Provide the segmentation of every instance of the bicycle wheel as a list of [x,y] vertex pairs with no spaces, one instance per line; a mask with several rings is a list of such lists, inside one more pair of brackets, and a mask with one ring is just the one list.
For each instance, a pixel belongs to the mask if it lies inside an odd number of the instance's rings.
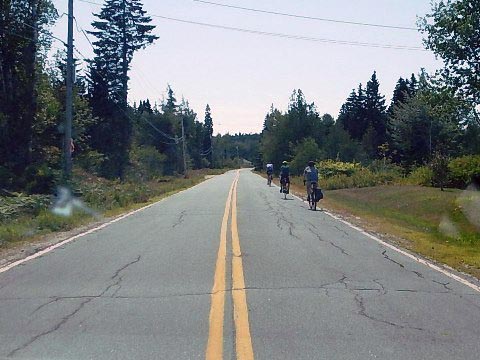
[[311,195],[310,197],[312,202],[311,207],[312,210],[315,211],[316,211],[317,202],[316,195],[317,184],[316,183],[312,183],[311,191]]

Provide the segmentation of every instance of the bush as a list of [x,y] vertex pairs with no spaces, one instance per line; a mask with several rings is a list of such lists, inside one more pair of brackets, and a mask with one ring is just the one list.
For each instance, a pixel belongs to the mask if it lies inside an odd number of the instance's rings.
[[432,185],[433,177],[433,172],[431,168],[426,166],[421,166],[423,167],[418,167],[413,170],[408,176],[407,179],[407,183],[413,185],[430,186]]
[[77,164],[85,170],[90,172],[94,174],[99,174],[103,163],[105,159],[104,155],[97,151],[91,151],[86,152],[80,155],[76,158]]
[[132,150],[130,155],[131,159],[132,167],[130,171],[134,172],[134,176],[138,177],[143,180],[150,180],[154,178],[162,176],[164,173],[164,164],[167,158],[167,156],[157,151],[155,147],[151,146],[143,146]]
[[307,164],[310,160],[314,161],[321,157],[321,151],[318,146],[314,139],[310,138],[305,138],[302,142],[295,146],[294,151],[294,156],[290,164],[290,169],[293,174],[302,174]]
[[47,194],[52,192],[58,179],[60,178],[60,171],[52,168],[46,164],[42,164],[40,165],[32,165],[27,168],[25,172],[26,177],[27,181],[25,189],[29,193]]
[[448,165],[449,175],[449,184],[455,187],[461,188],[465,188],[471,183],[475,183],[480,186],[480,155],[468,155],[451,160]]
[[19,195],[15,197],[0,197],[0,223],[3,222],[14,219],[20,216],[25,215],[34,216],[38,215],[41,210],[47,209],[51,202],[50,196],[42,195],[32,195],[28,196],[24,195]]
[[317,168],[319,169],[319,173],[322,178],[328,178],[340,175],[351,176],[356,172],[364,168],[358,163],[343,162],[332,160],[324,160],[317,164]]

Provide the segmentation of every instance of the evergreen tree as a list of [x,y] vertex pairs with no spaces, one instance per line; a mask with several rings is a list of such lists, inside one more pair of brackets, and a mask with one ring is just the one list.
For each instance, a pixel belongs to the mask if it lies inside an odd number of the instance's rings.
[[[373,72],[371,79],[367,82],[365,102],[365,117],[369,127],[371,127],[373,131],[373,136],[369,134],[369,139],[363,139],[364,142],[367,146],[369,155],[373,158],[377,156],[377,150],[380,145],[386,142],[386,115],[385,98],[379,92],[379,83],[377,79],[376,72]],[[367,140],[368,144],[366,144]]]
[[167,113],[175,114],[177,110],[178,104],[177,106],[177,101],[175,97],[174,92],[170,85],[168,85],[167,90],[167,98],[166,102],[162,105],[162,110]]
[[365,92],[361,84],[358,85],[358,93],[353,89],[346,102],[342,107],[339,114],[338,121],[348,133],[352,139],[360,141],[363,137],[368,127],[368,119],[366,116],[366,101]]
[[121,103],[126,104],[128,91],[128,71],[135,51],[144,48],[158,38],[157,36],[150,34],[156,26],[150,25],[151,19],[143,9],[142,3],[138,0],[106,0],[99,14],[94,15],[99,19],[91,23],[96,30],[91,32],[98,40],[93,43],[97,62],[99,62],[100,68],[109,71],[103,76],[108,76],[110,72],[114,77],[107,79],[111,81],[109,90],[113,90]]
[[135,51],[145,47],[159,37],[150,34],[155,26],[149,25],[151,18],[147,16],[140,1],[136,0],[107,0],[99,13],[94,15],[99,19],[91,23],[95,30],[91,32],[97,39],[93,44],[95,56],[90,65],[90,96],[93,114],[100,118],[99,125],[93,130],[92,139],[96,148],[106,156],[104,175],[122,178],[125,167],[128,162],[128,151],[130,143],[132,127],[127,104],[128,90],[128,71]]
[[208,103],[206,106],[205,112],[203,136],[203,153],[207,155],[204,156],[208,159],[211,167],[213,167],[213,154],[212,156],[213,148],[212,138],[213,134],[213,120],[211,114],[211,109]]
[[37,67],[40,51],[48,49],[49,45],[48,34],[48,28],[58,16],[51,0],[5,0],[0,3],[0,166],[6,169],[3,171],[14,173],[13,178],[18,182],[25,180],[25,171],[32,162],[33,127],[38,107],[38,77],[41,67]]
[[414,96],[416,93],[418,89],[418,82],[415,76],[416,75],[412,73],[412,74],[409,81],[407,80],[408,89],[407,92],[409,96]]
[[391,115],[393,111],[394,107],[401,103],[404,103],[410,95],[410,89],[409,87],[410,83],[408,80],[404,80],[401,76],[396,84],[393,94],[392,98],[391,103],[388,110],[388,114]]

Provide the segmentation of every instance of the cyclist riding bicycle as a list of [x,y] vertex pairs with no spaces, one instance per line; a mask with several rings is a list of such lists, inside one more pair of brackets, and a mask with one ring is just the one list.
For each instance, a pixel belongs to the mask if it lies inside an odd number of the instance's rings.
[[280,170],[280,184],[282,185],[280,188],[280,192],[282,192],[283,188],[282,186],[285,186],[286,190],[287,194],[288,193],[289,185],[290,185],[289,174],[289,167],[287,161],[283,161]]
[[315,188],[318,183],[318,169],[316,169],[314,161],[309,161],[307,166],[304,171],[304,185],[306,185],[307,197],[307,201],[310,201],[310,195],[314,190],[313,186]]
[[273,164],[271,163],[267,163],[266,167],[267,177],[267,184],[270,185],[273,178]]

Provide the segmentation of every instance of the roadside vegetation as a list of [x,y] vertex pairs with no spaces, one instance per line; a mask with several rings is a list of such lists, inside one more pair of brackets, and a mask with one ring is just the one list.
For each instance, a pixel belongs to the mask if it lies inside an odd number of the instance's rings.
[[130,210],[144,206],[179,191],[186,189],[203,181],[210,176],[220,174],[226,171],[221,169],[208,169],[191,171],[189,178],[174,176],[164,176],[141,182],[131,180],[127,181],[111,180],[89,174],[80,169],[75,169],[77,199],[82,201],[83,206],[77,208],[70,214],[62,216],[52,212],[55,197],[47,195],[29,195],[13,193],[0,198],[0,248],[12,246],[24,241],[32,241],[49,234],[60,231],[67,231],[79,226],[121,214]]
[[[401,169],[393,165],[377,164],[366,168],[359,164],[331,161],[322,161],[317,164],[320,175],[319,185],[324,191],[325,197],[321,205],[331,211],[345,217],[350,221],[356,223],[391,240],[400,242],[400,245],[422,255],[478,277],[480,277],[480,201],[478,177],[480,173],[480,155],[457,158],[449,161],[446,165],[444,184],[444,191],[432,186],[436,183],[432,166],[419,167],[406,176]],[[300,196],[305,197],[302,176],[292,176],[292,190]]]
[[478,75],[478,42],[480,38],[480,15],[478,9],[472,11],[470,0],[451,1],[447,0],[433,3],[431,12],[417,22],[424,37],[424,45],[444,61],[444,68],[431,75],[421,68],[418,73],[400,77],[395,85],[389,105],[380,90],[380,80],[375,70],[366,84],[354,84],[336,119],[330,114],[321,114],[315,103],[309,103],[300,89],[294,91],[286,111],[280,111],[273,105],[265,118],[261,139],[261,161],[256,170],[263,169],[265,163],[273,163],[277,171],[284,160],[290,163],[292,189],[303,195],[304,191],[301,175],[308,161],[315,160],[320,172],[319,186],[325,190],[324,205],[328,208],[362,222],[362,226],[384,234],[392,234],[405,241],[403,245],[424,255],[480,277],[480,244],[479,237],[480,191],[480,85]]

